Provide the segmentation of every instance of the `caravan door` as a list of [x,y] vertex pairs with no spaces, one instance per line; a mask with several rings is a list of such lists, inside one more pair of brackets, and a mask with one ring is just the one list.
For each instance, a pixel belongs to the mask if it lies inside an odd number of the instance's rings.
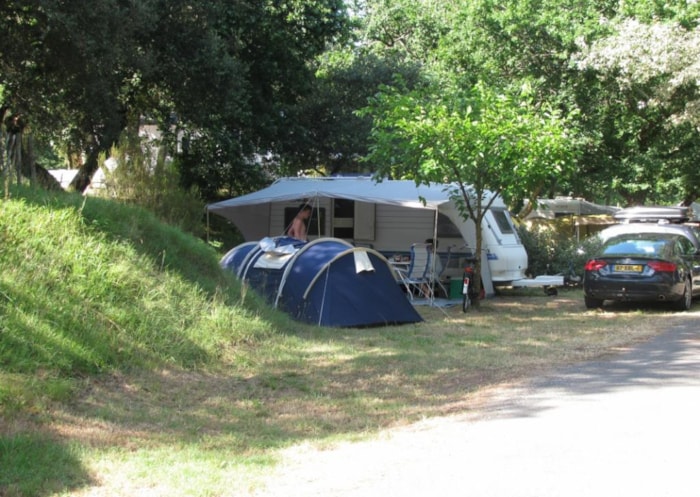
[[519,238],[511,217],[506,208],[492,207],[485,215],[482,230],[484,247],[486,248],[491,277],[495,285],[502,285],[525,278],[525,273],[528,266],[528,260],[526,251]]

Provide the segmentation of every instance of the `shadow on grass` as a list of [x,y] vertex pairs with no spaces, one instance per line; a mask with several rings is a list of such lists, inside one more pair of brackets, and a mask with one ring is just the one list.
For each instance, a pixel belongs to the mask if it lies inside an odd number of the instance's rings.
[[[106,375],[91,381],[68,415],[98,428],[82,431],[90,438],[82,441],[94,447],[118,440],[132,440],[136,445],[163,446],[184,443],[198,445],[204,437],[208,450],[233,450],[240,454],[258,454],[304,441],[358,436],[427,417],[466,413],[479,408],[482,389],[538,373],[550,366],[590,358],[590,350],[599,350],[596,336],[589,345],[572,330],[588,330],[588,320],[597,320],[595,314],[585,310],[581,299],[531,299],[527,307],[515,298],[464,316],[460,309],[452,309],[450,321],[384,329],[340,329],[302,328],[286,337],[297,346],[276,344],[285,350],[281,355],[259,355],[252,349],[246,360],[255,365],[246,376],[232,372],[206,373],[199,371],[162,370]],[[628,314],[625,325],[667,319],[666,314]],[[544,306],[555,324],[538,333],[530,329],[541,316]],[[619,321],[606,318],[602,335],[609,336]],[[111,432],[101,433],[100,427],[105,421]],[[437,309],[433,313],[444,317]]]
[[74,490],[90,484],[90,476],[70,447],[61,442],[45,438],[40,435],[16,434],[18,435],[0,436],[0,497],[15,497],[26,496],[39,497],[52,495],[58,492],[64,492]]

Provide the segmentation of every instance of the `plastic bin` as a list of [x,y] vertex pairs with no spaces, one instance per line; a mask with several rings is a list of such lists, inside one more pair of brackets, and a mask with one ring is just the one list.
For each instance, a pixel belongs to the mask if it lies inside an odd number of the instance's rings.
[[451,278],[449,288],[449,299],[458,299],[462,298],[463,283],[461,278]]

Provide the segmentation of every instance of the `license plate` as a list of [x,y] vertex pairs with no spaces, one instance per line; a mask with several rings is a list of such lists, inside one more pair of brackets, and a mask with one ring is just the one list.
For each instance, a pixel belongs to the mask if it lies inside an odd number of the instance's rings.
[[642,269],[642,265],[621,265],[619,264],[614,266],[614,271],[617,272],[642,272],[643,268]]

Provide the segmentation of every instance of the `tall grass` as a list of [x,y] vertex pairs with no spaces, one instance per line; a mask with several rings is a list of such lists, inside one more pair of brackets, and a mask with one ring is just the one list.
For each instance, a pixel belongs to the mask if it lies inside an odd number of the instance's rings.
[[124,369],[165,364],[186,368],[204,367],[220,360],[224,351],[242,341],[246,342],[270,333],[270,319],[261,319],[256,308],[239,307],[240,293],[237,283],[223,274],[218,265],[218,255],[203,242],[159,222],[146,211],[101,199],[46,192],[20,188],[0,204],[0,371],[6,374],[32,374],[42,370],[46,376],[72,376],[119,368]]

